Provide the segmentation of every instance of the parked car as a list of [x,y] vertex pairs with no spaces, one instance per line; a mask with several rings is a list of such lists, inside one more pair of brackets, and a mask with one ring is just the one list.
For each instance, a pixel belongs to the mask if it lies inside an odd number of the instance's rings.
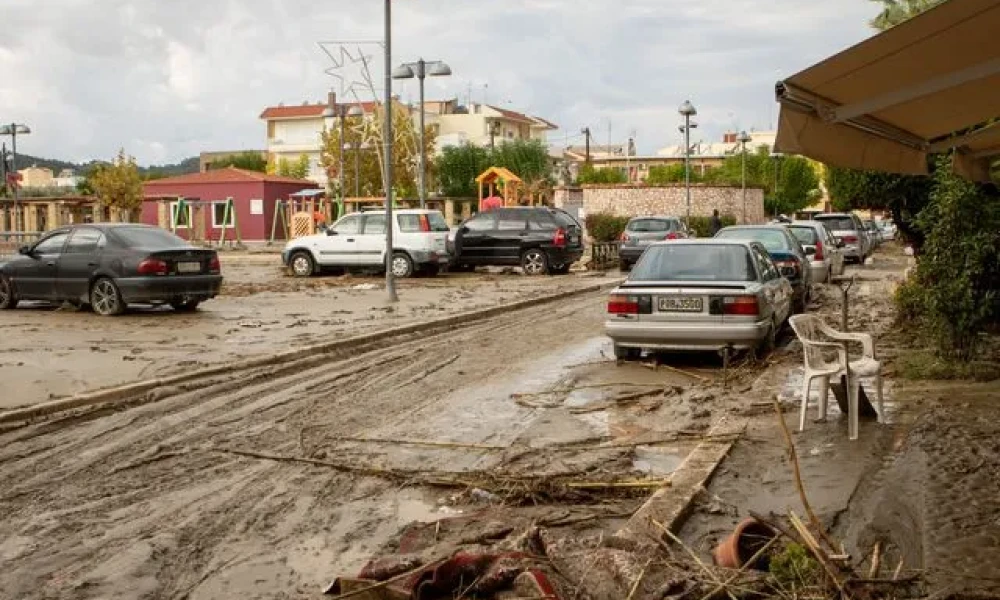
[[[367,211],[345,215],[321,233],[297,238],[288,242],[282,253],[282,263],[290,268],[295,277],[308,277],[326,268],[378,268],[385,265],[386,233],[386,211]],[[437,210],[414,209],[393,210],[393,253],[391,267],[393,275],[400,278],[409,277],[418,271],[434,274],[449,261],[445,243],[449,229],[442,214]]]
[[881,244],[883,240],[881,230],[874,221],[868,220],[863,223],[867,232],[873,248],[873,250],[878,248]]
[[653,243],[644,253],[627,279],[610,293],[604,331],[613,340],[615,356],[620,359],[637,359],[643,350],[718,350],[728,346],[738,350],[773,346],[776,335],[789,316],[794,293],[788,279],[783,278],[764,245],[752,240],[711,238],[698,240],[690,239]]
[[572,216],[563,210],[545,207],[506,207],[479,213],[468,219],[459,226],[449,249],[452,255],[452,263],[457,270],[470,269],[479,266],[520,265],[527,275],[564,274],[583,254],[583,228]]
[[652,243],[658,241],[690,238],[690,234],[683,222],[678,217],[668,216],[650,216],[646,217],[635,217],[630,220],[620,238],[619,257],[621,269],[628,270],[634,265],[645,250]]
[[845,258],[862,264],[866,258],[871,255],[873,249],[865,228],[859,218],[852,213],[825,213],[816,216],[815,220],[823,223],[829,228],[839,242],[843,242]]
[[832,277],[843,274],[844,269],[844,254],[839,244],[827,227],[820,221],[811,220],[795,221],[787,226],[803,247],[809,260],[813,283],[824,282],[828,283]]
[[18,256],[0,265],[0,309],[12,309],[25,300],[72,303],[81,306],[89,305],[99,315],[117,315],[123,313],[129,304],[171,305],[177,311],[194,311],[203,300],[215,298],[223,282],[219,259],[215,250],[196,248],[176,235],[156,227],[133,224],[87,224],[61,228],[48,233],[35,244],[21,247]]
[[894,241],[896,237],[896,225],[891,221],[883,221],[885,220],[876,222],[880,230],[881,236],[883,241]]
[[723,228],[714,238],[723,239],[740,239],[760,242],[766,248],[782,275],[788,279],[794,291],[793,313],[804,313],[811,297],[812,275],[807,254],[798,240],[789,230],[786,225],[742,225]]

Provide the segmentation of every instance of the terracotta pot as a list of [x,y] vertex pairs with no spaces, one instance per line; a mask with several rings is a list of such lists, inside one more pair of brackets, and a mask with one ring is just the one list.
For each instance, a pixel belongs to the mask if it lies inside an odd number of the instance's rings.
[[[713,551],[713,558],[716,565],[728,568],[739,569],[748,561],[762,548],[776,536],[775,532],[768,526],[752,518],[748,518],[741,522],[730,536],[724,539]],[[751,567],[762,570],[767,570],[767,557],[765,556],[757,559]]]

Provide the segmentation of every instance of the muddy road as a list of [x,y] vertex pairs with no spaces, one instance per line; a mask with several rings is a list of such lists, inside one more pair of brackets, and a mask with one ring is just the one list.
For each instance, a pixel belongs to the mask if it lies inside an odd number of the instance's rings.
[[[191,390],[160,390],[134,408],[65,417],[0,434],[0,589],[11,598],[309,598],[338,574],[354,572],[378,546],[409,521],[434,520],[462,510],[447,499],[452,492],[415,484],[429,470],[438,478],[504,467],[526,473],[588,473],[592,476],[669,475],[694,444],[670,435],[706,429],[721,405],[706,408],[712,394],[691,392],[717,376],[717,360],[699,359],[683,371],[649,369],[640,364],[617,366],[609,359],[610,343],[602,336],[603,292],[591,294],[478,322],[435,336],[410,335],[384,347],[277,375],[268,368],[205,381]],[[656,403],[637,401],[617,409],[609,394],[640,390],[673,388],[673,396]],[[624,440],[639,446],[624,448],[609,442]],[[434,440],[432,444],[402,443],[398,440]],[[381,471],[395,475],[374,477],[364,474]],[[660,440],[643,447],[641,439]]]
[[0,411],[143,379],[180,374],[206,366],[274,353],[321,342],[423,321],[614,280],[610,277],[573,275],[555,278],[529,278],[514,273],[482,272],[400,281],[400,302],[392,307],[384,303],[383,279],[374,275],[296,279],[284,276],[273,255],[230,256],[222,256],[225,281],[221,297],[205,303],[196,314],[176,314],[170,309],[136,309],[121,317],[107,320],[87,311],[38,304],[0,313]]

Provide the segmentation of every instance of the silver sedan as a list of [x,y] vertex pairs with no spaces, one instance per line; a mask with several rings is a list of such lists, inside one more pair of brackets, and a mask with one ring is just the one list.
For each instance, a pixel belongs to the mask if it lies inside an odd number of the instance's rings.
[[616,359],[637,359],[643,350],[681,350],[710,351],[729,347],[736,350],[773,346],[776,334],[791,312],[793,289],[773,263],[768,252],[759,242],[721,239],[689,240],[658,242],[647,249],[626,281],[611,292],[608,300],[605,327],[606,334],[613,340]]

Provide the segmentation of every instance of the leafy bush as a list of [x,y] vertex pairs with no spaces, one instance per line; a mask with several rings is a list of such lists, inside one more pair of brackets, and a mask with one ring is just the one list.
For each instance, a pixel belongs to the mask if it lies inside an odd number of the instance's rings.
[[586,215],[586,227],[588,232],[595,242],[608,242],[617,241],[623,233],[628,222],[629,218],[600,213],[595,213]]
[[[712,237],[711,224],[711,217],[692,216],[688,225],[689,229],[693,230],[699,238],[703,238]],[[719,216],[723,227],[725,227],[737,224],[737,219],[733,216],[728,214],[724,214]]]
[[627,183],[627,178],[625,173],[618,169],[607,167],[596,169],[591,164],[585,164],[580,170],[577,180],[578,184],[608,184]]

